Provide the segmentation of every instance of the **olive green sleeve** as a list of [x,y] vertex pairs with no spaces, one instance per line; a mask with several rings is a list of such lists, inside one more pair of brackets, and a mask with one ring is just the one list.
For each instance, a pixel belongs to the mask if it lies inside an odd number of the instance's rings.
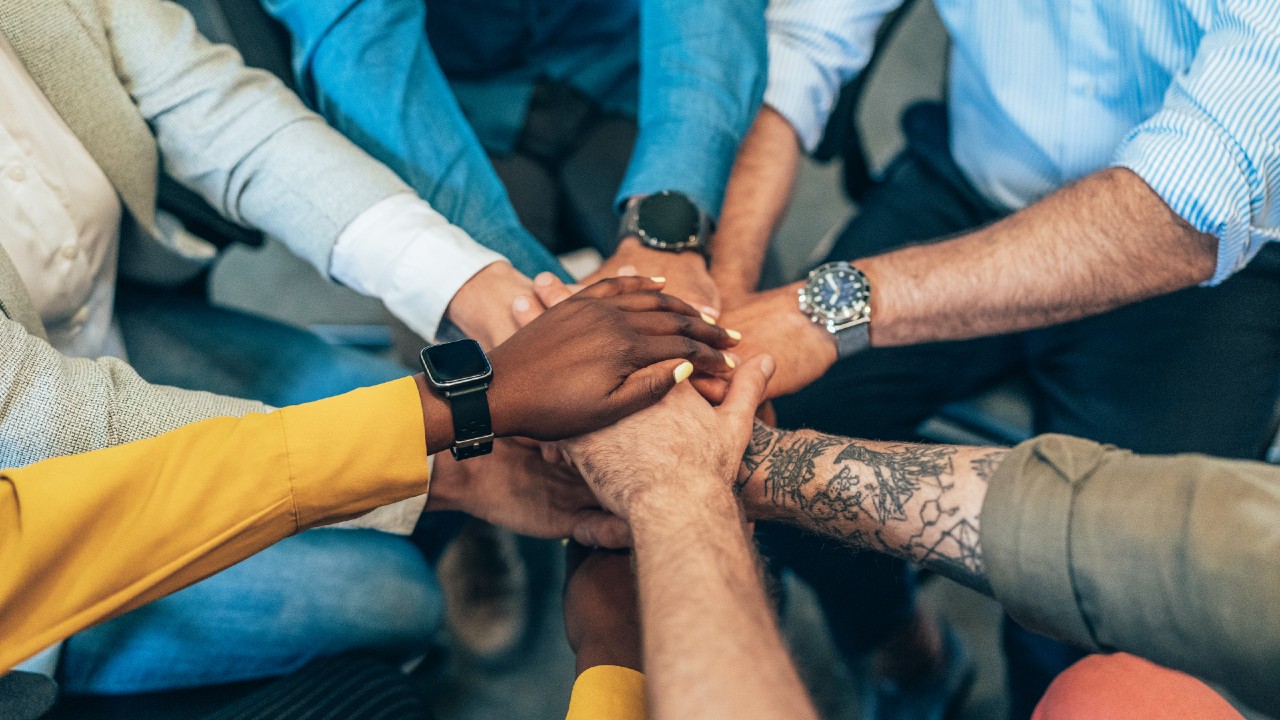
[[1222,684],[1261,710],[1280,709],[1280,502],[1280,467],[1193,455],[1143,456],[1076,438],[1048,435],[1021,444],[1009,454],[991,480],[981,519],[982,543],[994,595],[1017,621],[1030,628],[1094,651],[1123,650]]

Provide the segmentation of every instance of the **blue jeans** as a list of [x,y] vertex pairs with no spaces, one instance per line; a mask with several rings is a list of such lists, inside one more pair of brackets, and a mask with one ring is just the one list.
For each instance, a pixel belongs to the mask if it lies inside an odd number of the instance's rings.
[[[403,661],[425,651],[442,622],[442,598],[433,574],[421,552],[408,539],[375,531],[316,529],[294,536],[200,583],[72,637],[65,646],[57,679],[69,693],[129,694],[250,680],[286,674],[314,659],[353,650],[373,651]],[[331,347],[308,332],[239,313],[213,308],[195,297],[125,287],[120,294],[119,318],[133,365],[148,381],[253,398],[275,406],[305,402],[405,376],[407,370],[357,350]]]

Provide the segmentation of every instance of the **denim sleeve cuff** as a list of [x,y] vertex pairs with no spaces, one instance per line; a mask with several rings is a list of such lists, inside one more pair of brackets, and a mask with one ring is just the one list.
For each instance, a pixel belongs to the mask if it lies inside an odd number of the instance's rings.
[[817,64],[810,56],[787,40],[771,33],[769,39],[769,80],[764,97],[764,103],[774,109],[786,119],[795,131],[806,152],[812,152],[820,142],[840,89],[840,77]]
[[1017,622],[1029,628],[1082,647],[1094,647],[1093,635],[1077,601],[1072,576],[1070,545],[1071,512],[1076,484],[1089,476],[1101,460],[1106,448],[1093,442],[1055,435],[1045,435],[1022,443],[1011,451],[992,477],[981,515],[981,543],[994,596]]
[[698,126],[695,121],[671,121],[644,124],[637,142],[627,175],[616,198],[617,207],[622,207],[629,198],[668,190],[682,192],[700,208],[717,219],[720,213],[724,192],[737,151],[740,137],[726,130]]
[[1128,168],[1138,175],[1180,216],[1197,230],[1219,238],[1215,275],[1205,284],[1216,285],[1244,267],[1267,239],[1260,231],[1256,240],[1251,225],[1252,209],[1263,202],[1263,193],[1257,175],[1242,148],[1226,133],[1206,120],[1197,119],[1177,110],[1166,108],[1133,130],[1116,152],[1112,166]]

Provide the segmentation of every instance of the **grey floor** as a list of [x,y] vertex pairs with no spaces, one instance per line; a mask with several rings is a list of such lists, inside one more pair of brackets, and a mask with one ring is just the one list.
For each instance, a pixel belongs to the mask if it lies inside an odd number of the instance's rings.
[[[478,667],[457,658],[432,689],[441,720],[492,718],[562,719],[572,680],[572,658],[563,638],[558,591],[560,569],[553,562],[543,568],[534,636],[521,656],[499,669]],[[383,321],[381,304],[321,281],[313,270],[276,245],[259,250],[233,249],[214,275],[213,292],[218,302],[304,326],[342,327]],[[903,107],[914,100],[939,96],[944,82],[944,58],[948,42],[930,3],[917,3],[867,92],[862,127],[875,165],[883,165],[902,145],[896,118]],[[993,602],[940,578],[924,589],[924,601],[945,616],[961,632],[977,661],[977,681],[960,717],[969,720],[1002,717],[1005,706],[1002,661],[998,645],[999,608]],[[815,248],[855,211],[839,191],[839,167],[810,164],[803,168],[790,213],[780,230],[770,260],[769,276],[778,281],[797,277],[814,260]],[[791,581],[791,602],[783,624],[795,655],[825,717],[835,720],[857,717],[856,685],[850,672],[835,657],[818,611],[806,589]]]

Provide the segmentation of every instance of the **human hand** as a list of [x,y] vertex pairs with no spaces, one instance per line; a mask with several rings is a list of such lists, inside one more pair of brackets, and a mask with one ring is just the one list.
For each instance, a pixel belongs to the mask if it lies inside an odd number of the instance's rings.
[[587,543],[612,548],[625,547],[630,543],[629,530],[621,520],[602,510],[593,493],[576,472],[562,464],[548,464],[538,450],[504,439],[495,440],[493,453],[459,462],[445,453],[436,455],[427,506],[428,511],[457,510],[521,534],[541,538],[575,537]]
[[701,319],[699,312],[678,299],[659,293],[663,283],[646,277],[627,277],[600,281],[545,312],[489,354],[494,373],[489,392],[493,431],[500,436],[520,435],[540,440],[556,440],[596,430],[655,402],[695,371],[724,375],[733,369],[723,352],[737,343],[730,333]]
[[605,278],[630,275],[658,276],[667,278],[665,291],[689,303],[699,310],[715,317],[719,315],[720,299],[716,285],[709,272],[703,256],[696,252],[667,252],[644,246],[635,236],[622,239],[615,253],[603,263],[600,268],[585,279],[583,283],[591,283]]
[[593,666],[614,665],[642,671],[642,642],[636,581],[629,552],[593,549],[571,542],[566,549],[566,577],[563,601],[564,620],[567,640],[576,657],[576,670],[580,673]]
[[814,323],[799,310],[796,290],[801,284],[793,284],[754,295],[749,301],[725,313],[722,323],[741,332],[742,341],[734,350],[744,360],[766,352],[775,358],[778,370],[769,383],[765,398],[773,398],[797,392],[822,376],[837,361],[837,350],[834,338],[826,329]]
[[699,499],[722,493],[730,495],[743,453],[750,438],[755,413],[775,366],[772,358],[763,354],[744,364],[735,374],[723,404],[715,408],[690,387],[677,387],[654,406],[623,419],[605,429],[563,442],[562,449],[567,459],[576,466],[605,508],[631,523],[646,510],[700,506]]
[[[532,281],[506,262],[496,262],[487,266],[462,285],[453,297],[446,310],[446,316],[466,334],[479,342],[486,352],[495,348],[514,334],[518,327],[509,310],[517,298],[528,298],[532,296]],[[534,314],[540,313],[543,308],[539,306]],[[530,307],[531,313],[536,308]]]
[[[540,315],[544,308],[553,307],[581,290],[581,285],[566,285],[551,273],[542,273],[534,279],[533,289],[535,297],[526,299],[518,297],[512,311],[518,326],[522,327]],[[719,374],[695,373],[690,382],[709,402],[716,403],[723,401],[728,385],[727,379]],[[731,367],[736,365],[740,359],[736,353],[728,352]],[[741,338],[740,333],[728,327],[725,332],[736,340]],[[710,315],[704,315],[703,320],[709,322],[715,321]]]

